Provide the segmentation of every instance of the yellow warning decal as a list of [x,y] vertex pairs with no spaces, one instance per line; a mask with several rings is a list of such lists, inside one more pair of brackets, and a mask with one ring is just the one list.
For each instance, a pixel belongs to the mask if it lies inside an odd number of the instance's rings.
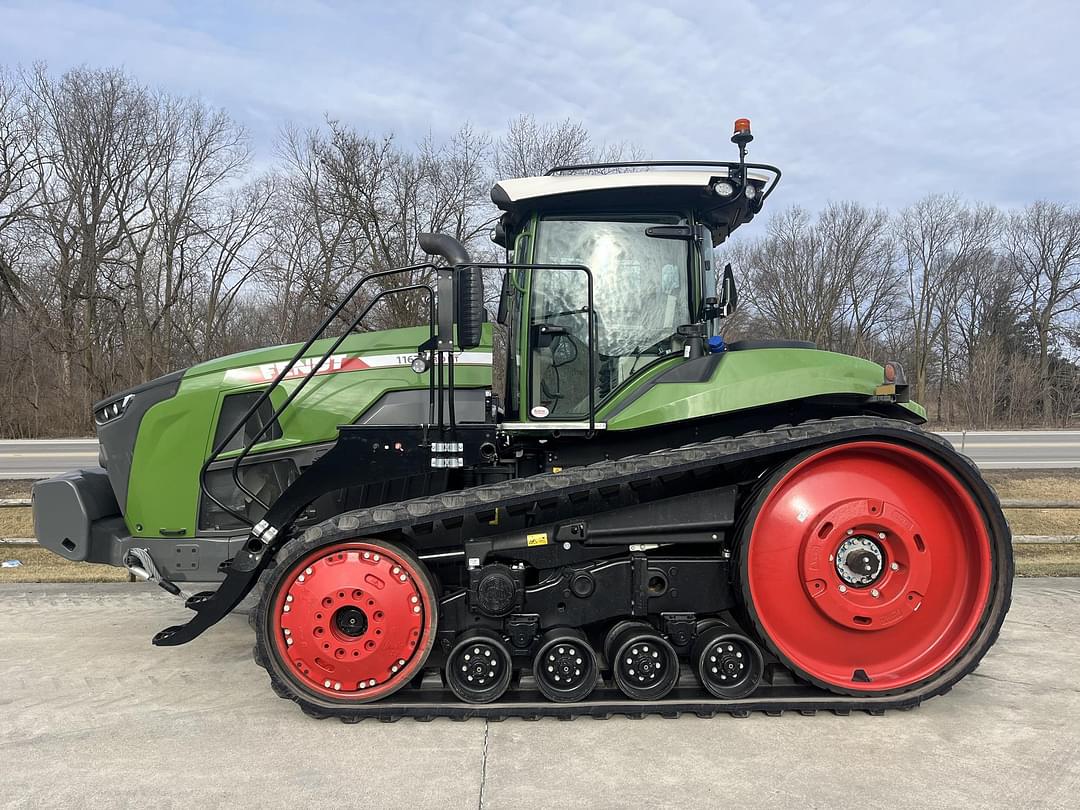
[[560,473],[563,469],[562,467],[558,466],[554,466],[550,469],[552,473]]
[[547,533],[527,534],[527,546],[540,546],[548,544],[548,537]]

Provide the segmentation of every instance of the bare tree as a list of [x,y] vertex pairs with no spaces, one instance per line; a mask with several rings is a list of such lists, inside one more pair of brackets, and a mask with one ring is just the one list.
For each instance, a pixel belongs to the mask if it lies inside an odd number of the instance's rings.
[[37,167],[34,151],[34,132],[24,100],[18,93],[18,78],[0,68],[0,315],[5,304],[24,311],[19,295],[19,280],[13,267],[19,252],[19,237],[13,236],[34,206],[33,188],[35,171]]
[[[431,280],[430,260],[416,244],[419,232],[436,231],[454,235],[480,260],[499,256],[486,236],[498,213],[487,198],[492,179],[541,174],[553,165],[641,157],[631,146],[597,143],[581,123],[517,117],[497,136],[466,125],[450,136],[405,145],[391,135],[371,136],[335,120],[313,130],[282,129],[273,170],[255,172],[245,131],[229,115],[198,100],[157,93],[121,71],[80,68],[58,76],[38,66],[0,74],[0,435],[27,436],[90,430],[89,404],[102,395],[222,353],[305,338],[362,273],[416,264],[422,268],[372,284],[345,314],[351,317],[388,288]],[[1073,359],[1080,350],[1080,212],[1066,205],[1039,202],[1009,214],[932,195],[894,216],[853,202],[834,203],[815,213],[792,207],[769,216],[763,236],[744,230],[722,253],[739,267],[745,305],[724,333],[809,339],[823,348],[907,363],[920,399],[937,399],[937,417],[976,425],[1064,423],[1080,409],[1080,370]],[[426,321],[426,299],[416,292],[381,300],[361,329],[382,329]]]
[[1055,342],[1063,337],[1070,321],[1080,312],[1080,210],[1057,203],[1038,201],[1011,215],[1006,232],[1006,252],[1012,268],[1024,285],[1024,306],[1037,338],[1039,380],[1044,420],[1053,421],[1054,383],[1051,373],[1051,357]]
[[500,179],[539,176],[555,166],[572,164],[642,159],[641,151],[631,144],[619,143],[594,144],[588,131],[582,123],[569,119],[548,123],[538,122],[532,115],[524,114],[513,119],[508,123],[506,132],[493,143],[493,168]]
[[746,294],[759,321],[779,336],[813,341],[824,348],[873,354],[892,316],[892,304],[897,285],[887,213],[848,202],[831,204],[815,219],[798,206],[781,211],[769,221],[765,238],[729,248],[726,255],[745,269],[749,287]]

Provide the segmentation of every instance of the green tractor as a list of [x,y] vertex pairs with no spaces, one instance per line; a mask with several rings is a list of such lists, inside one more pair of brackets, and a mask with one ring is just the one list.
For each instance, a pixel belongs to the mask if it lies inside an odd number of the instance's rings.
[[[734,273],[714,267],[714,247],[759,212],[781,176],[778,168],[746,162],[749,121],[736,122],[737,161],[574,165],[494,185],[491,198],[503,213],[491,238],[507,251],[505,263],[475,262],[455,238],[430,233],[419,240],[436,262],[364,276],[306,343],[241,353],[194,366],[110,397],[95,407],[102,467],[75,471],[35,485],[34,512],[39,542],[66,558],[119,565],[185,599],[189,620],[159,632],[152,643],[169,647],[190,642],[247,600],[256,654],[275,691],[313,715],[359,718],[725,713],[906,708],[945,692],[977,665],[997,636],[1012,595],[1011,535],[994,494],[969,461],[920,427],[926,412],[910,400],[902,367],[823,351],[804,341],[723,341],[719,325],[738,306]],[[366,314],[390,295],[420,296],[427,318],[422,326],[371,333],[356,331]],[[335,339],[322,336],[366,285],[404,271],[429,271],[432,282],[381,289]],[[484,308],[483,279],[499,276],[499,343]],[[216,590],[187,594],[182,584],[216,581]]]

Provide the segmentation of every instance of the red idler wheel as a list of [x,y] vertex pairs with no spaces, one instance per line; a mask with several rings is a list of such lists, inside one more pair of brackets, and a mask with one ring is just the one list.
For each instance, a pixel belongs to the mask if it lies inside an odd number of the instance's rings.
[[834,691],[853,694],[897,692],[940,674],[967,648],[988,609],[994,561],[990,534],[978,504],[967,485],[938,461],[912,447],[884,442],[864,441],[838,445],[803,456],[780,470],[760,495],[748,539],[744,535],[740,557],[740,572],[748,616],[774,652],[800,676]]
[[372,540],[341,542],[317,549],[298,560],[279,579],[270,605],[269,632],[275,652],[290,680],[303,691],[325,698],[354,703],[370,702],[395,692],[419,672],[432,648],[437,620],[437,604],[434,590],[423,566],[411,553],[390,544]]

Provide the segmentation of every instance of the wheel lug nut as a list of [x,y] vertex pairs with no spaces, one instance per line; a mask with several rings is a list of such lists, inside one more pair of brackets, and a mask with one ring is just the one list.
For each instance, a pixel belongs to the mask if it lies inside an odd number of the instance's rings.
[[877,537],[881,540],[885,540],[887,535],[883,532],[879,532]]
[[880,596],[880,592],[876,589],[872,589],[871,592],[871,596],[875,598],[879,597]]
[[838,589],[840,593],[846,593],[847,589],[846,585],[841,584]]
[[899,569],[899,565],[898,563],[894,561],[890,565],[891,570],[895,571]]
[[847,531],[847,535],[849,535],[849,536],[854,534],[854,529],[848,529]]

